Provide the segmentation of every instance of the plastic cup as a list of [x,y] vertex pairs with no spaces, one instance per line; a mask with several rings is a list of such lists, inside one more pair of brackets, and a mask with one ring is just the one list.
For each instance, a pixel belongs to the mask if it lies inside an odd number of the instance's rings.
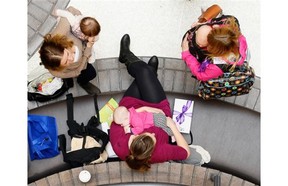
[[79,179],[81,182],[86,183],[91,179],[91,175],[89,171],[85,170],[82,170],[79,174]]

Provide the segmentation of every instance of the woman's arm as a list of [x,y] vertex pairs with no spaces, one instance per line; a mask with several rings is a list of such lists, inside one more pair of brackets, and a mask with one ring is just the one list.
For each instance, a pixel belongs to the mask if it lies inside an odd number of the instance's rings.
[[218,66],[213,64],[209,64],[206,68],[204,72],[200,72],[199,69],[200,65],[201,65],[197,60],[189,51],[189,47],[187,38],[188,36],[188,34],[186,34],[186,35],[182,42],[182,58],[185,62],[192,73],[192,74],[196,76],[197,79],[202,81],[206,81],[213,78],[216,78],[222,75],[223,73],[223,72]]
[[136,109],[135,108],[136,112],[144,112],[144,111],[148,112],[157,113],[161,113],[166,114],[160,109],[146,106],[142,107],[140,107]]
[[59,34],[66,35],[70,32],[70,25],[67,19],[63,18],[60,18],[60,19],[56,27],[51,33],[53,35]]
[[177,145],[183,148],[187,151],[187,159],[190,155],[190,149],[188,144],[185,139],[182,135],[177,128],[176,124],[175,123],[172,118],[168,117],[167,118],[167,125],[172,131],[176,141]]
[[113,121],[110,127],[109,138],[113,149],[117,155],[120,159],[125,160],[126,156],[128,156],[130,152],[128,144],[129,144],[129,140],[131,135],[130,133],[126,134],[125,133],[123,127],[122,127],[119,125],[115,124]]

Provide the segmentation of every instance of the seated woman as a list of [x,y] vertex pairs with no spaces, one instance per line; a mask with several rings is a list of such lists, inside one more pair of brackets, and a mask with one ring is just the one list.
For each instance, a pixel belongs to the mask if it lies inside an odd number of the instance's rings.
[[[121,160],[125,160],[130,168],[141,171],[148,171],[152,163],[158,163],[170,160],[180,161],[185,160],[190,158],[190,148],[182,135],[177,128],[177,127],[172,119],[167,121],[167,125],[171,130],[176,141],[176,145],[169,143],[169,136],[163,129],[152,125],[150,128],[145,128],[142,133],[135,135],[131,133],[125,133],[124,128],[120,125],[112,122],[110,129],[110,141],[113,149],[117,155]],[[123,106],[128,109],[131,108],[140,109],[143,111],[155,113],[164,113],[166,116],[171,118],[171,112],[170,105],[162,86],[157,77],[158,60],[156,56],[151,58],[147,64],[134,55],[130,50],[130,38],[128,33],[121,38],[119,61],[126,64],[128,73],[135,78],[128,89],[127,89],[119,103],[119,106]],[[196,157],[190,159],[191,164],[197,158],[198,163],[202,161],[202,157],[200,154],[200,158]],[[207,155],[209,153],[204,150]]]
[[234,69],[236,65],[239,66],[243,64],[246,58],[247,52],[247,45],[246,38],[242,34],[240,30],[240,26],[238,20],[233,16],[223,15],[222,17],[216,18],[204,23],[197,23],[193,24],[191,29],[187,31],[182,41],[182,59],[184,60],[194,76],[199,80],[204,81],[221,76],[224,73],[222,72],[230,69]]
[[[88,61],[91,54],[92,47],[94,43],[94,40],[88,40],[87,44],[88,45],[84,46],[81,40],[73,35],[70,31],[70,24],[66,18],[60,18],[59,22],[55,29],[49,34],[45,35],[43,43],[39,51],[40,54],[41,62],[44,66],[53,76],[61,78],[72,78],[77,77],[77,81],[80,86],[90,94],[97,94],[101,92],[96,86],[89,82],[96,77],[96,71],[92,65]],[[80,13],[76,9],[67,9],[73,14]]]

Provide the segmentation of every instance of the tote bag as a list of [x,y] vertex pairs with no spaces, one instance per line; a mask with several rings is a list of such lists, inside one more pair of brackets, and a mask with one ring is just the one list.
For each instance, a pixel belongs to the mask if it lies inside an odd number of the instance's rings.
[[36,115],[28,114],[28,139],[29,153],[31,161],[37,159],[41,159],[50,158],[55,156],[59,154],[58,145],[58,136],[56,120],[54,117],[41,115]]
[[205,100],[214,99],[218,99],[222,97],[240,96],[241,95],[248,94],[252,87],[255,81],[255,73],[253,68],[246,62],[241,66],[236,66],[233,72],[224,72],[222,76],[217,78],[211,79],[205,82],[201,81],[198,81],[198,83],[197,88],[199,97],[201,97]]

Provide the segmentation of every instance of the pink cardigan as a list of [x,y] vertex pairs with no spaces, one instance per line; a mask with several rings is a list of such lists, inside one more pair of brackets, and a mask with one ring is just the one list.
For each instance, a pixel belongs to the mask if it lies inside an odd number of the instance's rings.
[[201,65],[193,55],[192,56],[188,49],[187,51],[184,51],[180,54],[182,54],[182,58],[185,62],[189,68],[193,75],[195,75],[197,79],[202,81],[206,81],[213,78],[216,78],[222,75],[223,73],[223,72],[217,65],[213,64],[209,64],[205,70],[204,72],[199,72],[198,70],[200,66]]
[[[201,65],[193,55],[192,56],[188,49],[187,51],[182,51],[182,58],[185,62],[189,68],[193,75],[195,75],[198,80],[204,81],[208,81],[209,79],[216,78],[222,75],[224,73],[223,72],[217,65],[213,64],[209,64],[206,68],[204,72],[199,72],[198,70],[200,66]],[[248,48],[247,44],[246,39],[243,35],[240,35],[238,41],[239,39],[239,52],[241,56],[241,57],[237,63],[239,66],[243,64],[246,58],[246,53]],[[232,64],[234,63],[229,63]]]

